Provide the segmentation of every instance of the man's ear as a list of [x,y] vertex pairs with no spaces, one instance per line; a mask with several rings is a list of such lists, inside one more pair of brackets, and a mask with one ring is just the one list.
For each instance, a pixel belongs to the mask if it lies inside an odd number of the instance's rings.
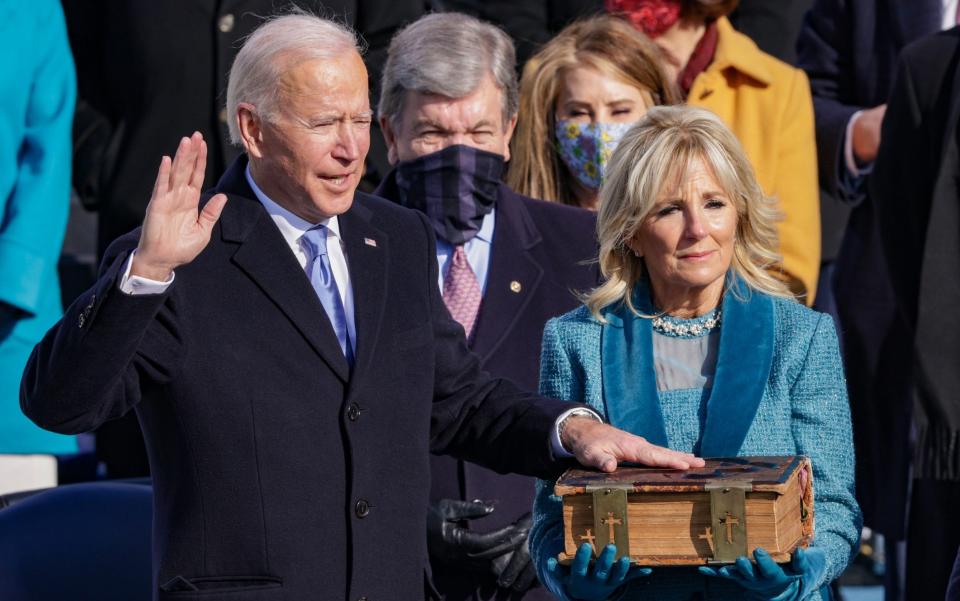
[[510,143],[518,120],[518,116],[516,113],[505,126],[504,145],[504,151],[503,153],[505,162],[509,161],[511,157],[510,152]]
[[380,116],[379,121],[382,133],[387,147],[388,153],[387,157],[390,165],[394,166],[398,163],[397,142],[397,137],[390,121],[386,116]]
[[256,113],[253,105],[246,103],[238,103],[236,117],[242,143],[248,155],[260,159],[263,155],[262,149],[263,139],[262,122],[260,116]]

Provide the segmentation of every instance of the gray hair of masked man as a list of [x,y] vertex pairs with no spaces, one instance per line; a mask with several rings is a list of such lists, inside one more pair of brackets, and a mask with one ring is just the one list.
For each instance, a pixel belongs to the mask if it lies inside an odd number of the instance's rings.
[[[438,13],[423,17],[397,33],[392,40],[382,76],[378,115],[388,146],[391,165],[431,153],[454,144],[462,144],[509,157],[509,139],[515,123],[519,100],[514,47],[509,37],[497,27],[467,15],[456,13]],[[458,116],[453,122],[440,123],[430,113],[431,100],[444,104]],[[481,105],[497,104],[499,116],[492,124],[489,110],[483,112]],[[469,107],[449,102],[463,99]]]
[[370,107],[366,68],[361,57],[362,49],[355,32],[341,25],[303,11],[272,18],[261,26],[247,39],[232,65],[227,88],[227,108],[231,140],[243,146],[249,158],[250,171],[257,184],[268,197],[312,224],[342,213],[351,206],[369,145],[369,130],[373,115]]

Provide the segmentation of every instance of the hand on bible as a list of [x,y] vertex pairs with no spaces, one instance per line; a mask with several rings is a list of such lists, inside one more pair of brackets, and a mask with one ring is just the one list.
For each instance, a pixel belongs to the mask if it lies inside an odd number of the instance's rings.
[[585,416],[571,416],[565,420],[562,428],[561,443],[582,465],[608,472],[614,471],[620,462],[632,462],[654,467],[663,467],[677,469],[685,469],[704,466],[703,459],[695,457],[691,454],[676,451],[654,445],[644,439]]
[[207,149],[200,133],[196,131],[191,137],[182,139],[173,160],[166,156],[162,158],[154,188],[147,208],[138,246],[130,274],[166,282],[174,269],[190,262],[204,249],[209,241],[213,227],[228,200],[224,194],[213,195],[201,210],[199,205],[206,164]]
[[520,527],[515,524],[490,532],[481,532],[468,528],[466,522],[484,517],[495,511],[492,504],[476,501],[472,502],[449,499],[442,499],[429,506],[427,521],[428,551],[436,561],[488,574],[497,574],[493,562],[495,558],[508,554],[525,541],[530,526]]
[[548,559],[546,577],[553,582],[544,583],[552,590],[565,593],[568,598],[582,601],[605,600],[613,596],[616,590],[630,580],[638,577],[647,576],[653,572],[650,568],[631,567],[629,557],[623,557],[615,562],[616,548],[613,544],[607,545],[601,552],[593,566],[590,565],[593,549],[589,543],[584,543],[579,548],[569,568],[560,565],[555,558]]

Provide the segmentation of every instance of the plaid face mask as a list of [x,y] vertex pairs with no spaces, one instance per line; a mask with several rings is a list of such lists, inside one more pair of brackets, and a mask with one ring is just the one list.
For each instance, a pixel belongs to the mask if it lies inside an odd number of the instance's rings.
[[569,170],[583,185],[592,190],[597,190],[601,185],[606,167],[612,153],[626,132],[632,127],[633,123],[608,123],[580,124],[572,121],[562,120],[556,122],[555,133],[558,154]]
[[504,166],[504,156],[463,145],[453,145],[439,151],[396,165],[396,179],[401,205],[416,209],[426,214],[434,228],[436,235],[454,245],[464,244],[475,236],[482,226],[484,216],[490,213],[496,202]]

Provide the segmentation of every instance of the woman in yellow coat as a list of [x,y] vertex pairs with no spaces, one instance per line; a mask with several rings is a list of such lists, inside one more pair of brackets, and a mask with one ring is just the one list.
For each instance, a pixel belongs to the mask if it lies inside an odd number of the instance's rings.
[[736,7],[737,0],[608,0],[607,7],[611,12],[620,13],[651,38],[664,52],[667,70],[676,76],[676,80],[690,105],[706,108],[717,114],[733,131],[743,146],[756,171],[757,178],[765,193],[778,199],[783,218],[778,227],[785,279],[793,292],[811,304],[815,294],[820,262],[820,224],[813,108],[808,79],[802,70],[792,67],[761,51],[751,39],[735,30],[725,16]]

